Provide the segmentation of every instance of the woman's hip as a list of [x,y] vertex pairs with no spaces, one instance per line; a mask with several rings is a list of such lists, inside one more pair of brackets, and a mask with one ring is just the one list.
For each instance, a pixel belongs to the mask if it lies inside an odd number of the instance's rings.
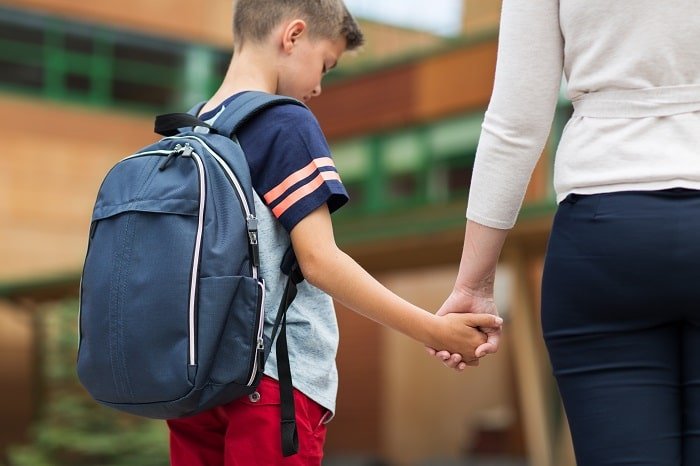
[[700,191],[674,189],[661,191],[608,193],[591,195],[570,195],[559,205],[553,224],[545,261],[542,296],[543,327],[546,336],[552,332],[575,331],[575,327],[588,327],[591,331],[624,326],[646,325],[690,318],[700,314],[700,197]]

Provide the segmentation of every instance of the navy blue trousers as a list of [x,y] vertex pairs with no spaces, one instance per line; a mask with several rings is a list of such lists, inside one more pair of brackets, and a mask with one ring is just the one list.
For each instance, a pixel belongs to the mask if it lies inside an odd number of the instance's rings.
[[661,191],[610,193],[586,196],[571,195],[560,204],[556,214],[545,261],[542,297],[542,326],[553,369],[571,429],[578,466],[632,465],[637,466],[700,466],[700,191],[674,189]]

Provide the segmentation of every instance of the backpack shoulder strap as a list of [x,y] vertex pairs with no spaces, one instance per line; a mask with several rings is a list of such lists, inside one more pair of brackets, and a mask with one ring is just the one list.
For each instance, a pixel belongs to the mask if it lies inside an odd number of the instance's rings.
[[286,331],[286,313],[297,294],[297,286],[304,278],[295,256],[291,244],[284,256],[281,266],[281,270],[288,277],[273,329],[271,338],[273,342],[277,336],[275,349],[276,351],[280,394],[281,418],[281,441],[283,457],[290,456],[298,452],[299,445],[295,413],[292,376],[289,360]]
[[201,102],[197,104],[186,113],[174,113],[164,114],[156,116],[154,126],[154,131],[158,134],[165,136],[175,136],[181,131],[187,128],[203,127],[211,130],[214,128],[202,121],[196,116],[203,107],[206,102]]
[[213,125],[217,132],[222,135],[226,135],[232,137],[240,126],[251,118],[265,109],[273,106],[287,103],[306,107],[302,102],[294,98],[281,96],[258,91],[248,91],[239,97],[230,105],[226,109],[217,119]]

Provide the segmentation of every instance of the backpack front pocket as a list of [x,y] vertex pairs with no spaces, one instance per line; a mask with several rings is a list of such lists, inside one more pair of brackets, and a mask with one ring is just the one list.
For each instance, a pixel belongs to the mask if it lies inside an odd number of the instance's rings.
[[[109,403],[152,403],[177,400],[193,389],[196,364],[196,296],[205,194],[204,171],[198,158],[194,169],[191,161],[179,159],[166,173],[156,169],[162,157],[135,157],[112,170],[115,174],[140,177],[134,192],[129,192],[107,178],[103,184],[102,193],[94,210],[89,245],[81,284],[80,317],[80,344],[78,358],[78,374],[83,384],[95,399]],[[165,177],[158,183],[153,182],[155,177]]]
[[[210,383],[223,385],[233,383],[242,387],[248,387],[256,377],[262,361],[262,351],[264,344],[262,333],[263,305],[264,289],[259,281],[250,277],[240,276],[226,276],[224,277],[201,277],[200,282],[198,304],[198,319],[199,351],[203,358],[199,361],[202,371],[209,374]],[[206,361],[204,355],[211,355]]]
[[[91,248],[86,260],[81,303],[81,343],[77,370],[91,379],[86,385],[92,388],[91,392],[96,399],[116,403],[144,403],[176,399],[186,394],[191,388],[187,370],[190,360],[190,322],[189,309],[193,251],[196,235],[197,216],[183,214],[160,214],[130,211],[98,221],[93,228],[95,237],[101,246],[99,250]],[[169,233],[163,237],[156,232]]]

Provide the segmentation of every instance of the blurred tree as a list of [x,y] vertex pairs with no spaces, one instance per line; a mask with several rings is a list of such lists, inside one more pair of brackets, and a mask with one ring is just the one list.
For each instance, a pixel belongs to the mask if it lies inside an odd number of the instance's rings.
[[78,337],[77,325],[78,305],[74,300],[41,310],[41,339],[43,390],[39,418],[33,427],[32,442],[28,445],[12,448],[9,455],[10,466],[168,466],[167,428],[163,421],[149,420],[113,411],[99,405],[82,389],[77,378],[75,366]]

